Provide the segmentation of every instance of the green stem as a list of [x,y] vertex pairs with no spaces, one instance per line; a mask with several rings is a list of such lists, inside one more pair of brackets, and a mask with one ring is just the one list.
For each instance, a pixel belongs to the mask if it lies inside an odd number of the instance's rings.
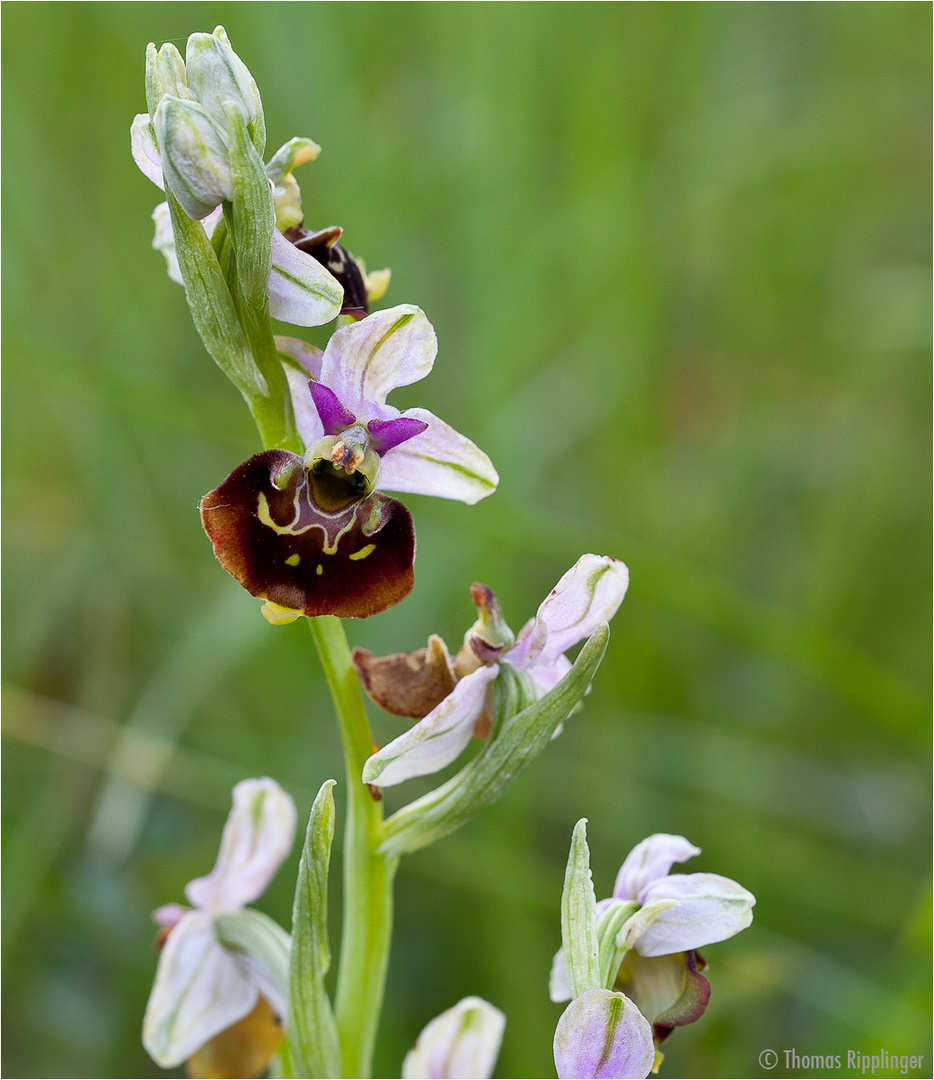
[[241,286],[234,234],[231,205],[224,203],[224,222],[228,239],[234,246],[233,266],[228,282],[242,328],[254,359],[267,384],[267,395],[250,398],[248,403],[258,428],[265,449],[285,449],[301,455],[303,448],[295,426],[290,394],[273,335],[266,295],[253,300],[245,295]]
[[341,621],[332,615],[308,619],[336,710],[345,756],[348,797],[343,849],[344,895],[342,934],[335,1010],[345,1077],[364,1078],[371,1076],[373,1050],[380,1016],[391,940],[393,907],[392,888],[399,857],[378,854],[383,828],[382,803],[375,800],[361,778],[363,764],[373,751],[372,737],[360,690]]

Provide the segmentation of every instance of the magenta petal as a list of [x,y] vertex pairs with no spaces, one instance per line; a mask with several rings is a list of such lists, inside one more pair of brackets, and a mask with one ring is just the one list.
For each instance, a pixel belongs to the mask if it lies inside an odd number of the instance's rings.
[[381,456],[390,450],[427,430],[428,424],[421,420],[405,417],[400,417],[390,420],[383,420],[375,419],[368,422],[367,428],[371,436],[371,444],[376,452]]
[[326,435],[335,435],[353,424],[357,418],[339,400],[334,392],[322,383],[313,380],[308,383],[311,395],[320,418]]
[[634,1003],[622,993],[601,989],[590,989],[572,1001],[559,1020],[554,1037],[554,1059],[559,1078],[578,1080],[602,1078],[647,1078],[655,1059],[655,1048],[651,1026]]

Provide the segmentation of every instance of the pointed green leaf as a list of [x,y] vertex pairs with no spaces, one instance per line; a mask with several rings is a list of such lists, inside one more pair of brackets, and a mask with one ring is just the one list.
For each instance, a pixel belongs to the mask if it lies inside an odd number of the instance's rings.
[[188,302],[196,328],[209,354],[251,405],[268,394],[268,386],[255,362],[238,319],[230,293],[210,241],[201,223],[190,218],[181,208],[171,191],[167,189],[166,194],[174,232],[176,252]]
[[232,236],[236,258],[238,279],[244,297],[249,304],[265,310],[268,304],[267,291],[271,268],[272,231],[275,226],[275,216],[271,191],[263,163],[250,137],[246,119],[238,105],[232,102],[224,102],[224,108],[227,124],[229,159],[232,188]]
[[585,644],[568,674],[547,694],[505,722],[497,737],[490,739],[484,749],[450,780],[425,796],[404,807],[386,821],[380,853],[397,854],[418,850],[453,831],[498,799],[548,744],[555,730],[583,698],[605,653],[609,635],[607,623],[601,623]]
[[592,882],[586,833],[586,818],[578,821],[573,832],[561,903],[562,938],[568,982],[574,999],[589,989],[599,988],[600,978],[595,895]]
[[293,943],[289,976],[289,1013],[288,1038],[293,1074],[302,1077],[336,1077],[342,1075],[338,1035],[324,980],[330,964],[327,930],[327,892],[330,849],[334,831],[334,804],[332,790],[336,782],[328,779],[322,786],[312,807],[300,862],[293,911]]

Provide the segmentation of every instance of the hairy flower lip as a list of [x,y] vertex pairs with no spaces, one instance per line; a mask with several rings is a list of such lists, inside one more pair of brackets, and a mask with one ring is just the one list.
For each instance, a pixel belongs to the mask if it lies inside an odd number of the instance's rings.
[[[362,496],[353,489],[351,478],[334,481],[307,468],[302,458],[282,450],[269,450],[250,458],[201,501],[202,523],[221,565],[251,594],[283,609],[310,616],[329,614],[351,618],[366,618],[400,602],[412,589],[415,539],[411,516],[403,504],[378,492]],[[271,478],[286,475],[292,479],[283,487],[275,486]]]

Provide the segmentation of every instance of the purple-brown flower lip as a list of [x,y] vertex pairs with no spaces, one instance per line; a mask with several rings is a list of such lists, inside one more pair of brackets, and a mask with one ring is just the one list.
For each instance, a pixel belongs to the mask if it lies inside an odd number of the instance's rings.
[[334,614],[343,617],[367,617],[400,602],[412,589],[415,540],[411,516],[401,503],[377,492],[363,497],[354,484],[359,472],[350,476],[327,461],[308,469],[301,458],[280,449],[257,454],[235,470],[221,485],[201,500],[201,520],[222,566],[252,594],[296,615]]

